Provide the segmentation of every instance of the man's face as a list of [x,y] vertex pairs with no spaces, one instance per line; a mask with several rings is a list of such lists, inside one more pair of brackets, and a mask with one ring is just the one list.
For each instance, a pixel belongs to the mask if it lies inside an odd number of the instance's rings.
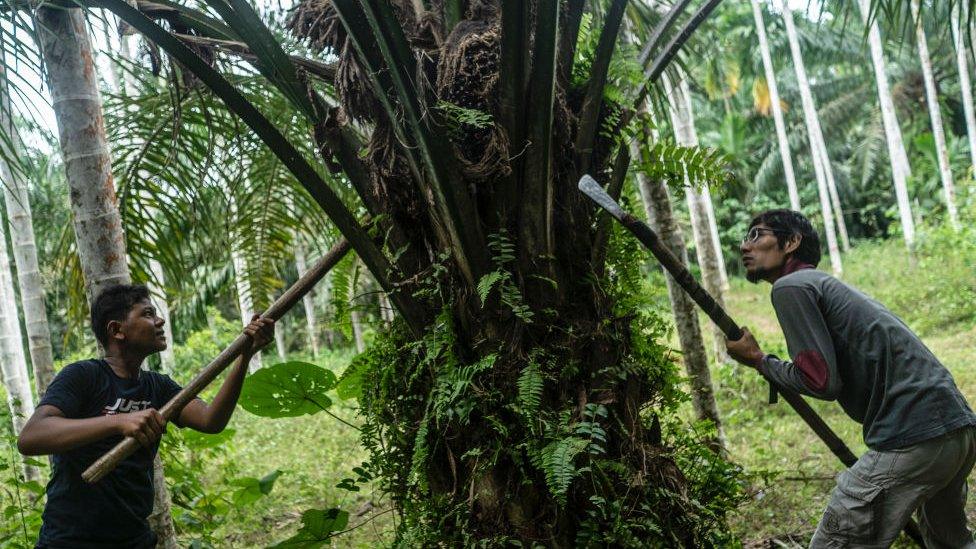
[[133,351],[140,351],[149,354],[167,349],[167,342],[163,328],[164,320],[158,316],[156,309],[149,300],[142,300],[133,305],[126,317],[119,327],[118,334],[125,335],[121,343]]
[[743,264],[746,270],[746,276],[749,281],[755,283],[761,280],[772,282],[781,272],[786,262],[789,246],[780,247],[776,236],[778,232],[761,223],[752,227],[743,240],[740,246]]

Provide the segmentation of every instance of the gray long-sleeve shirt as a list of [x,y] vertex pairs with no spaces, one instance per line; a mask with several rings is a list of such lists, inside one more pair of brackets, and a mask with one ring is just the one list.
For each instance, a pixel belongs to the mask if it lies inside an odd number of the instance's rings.
[[802,269],[778,279],[772,288],[772,302],[785,337],[792,362],[783,361],[772,355],[765,356],[760,369],[779,384],[800,393],[826,400],[836,399],[850,417],[862,424],[864,441],[871,449],[884,450],[908,446],[968,425],[976,425],[976,418],[948,371],[912,331],[897,317],[878,302],[827,274],[813,269]]

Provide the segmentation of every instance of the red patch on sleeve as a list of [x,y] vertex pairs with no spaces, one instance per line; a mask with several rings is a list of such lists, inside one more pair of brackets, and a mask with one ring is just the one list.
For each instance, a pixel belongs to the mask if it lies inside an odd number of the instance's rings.
[[794,363],[803,375],[805,383],[812,391],[819,392],[825,391],[828,385],[829,368],[824,358],[818,351],[812,350],[800,352],[794,361]]

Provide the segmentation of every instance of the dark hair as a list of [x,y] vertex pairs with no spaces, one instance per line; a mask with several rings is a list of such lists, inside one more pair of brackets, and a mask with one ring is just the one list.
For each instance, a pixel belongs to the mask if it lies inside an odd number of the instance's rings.
[[754,218],[749,227],[750,229],[759,224],[763,224],[775,231],[779,246],[782,250],[791,235],[801,235],[801,240],[799,246],[793,256],[798,260],[816,267],[821,259],[821,245],[819,235],[807,218],[798,212],[786,209],[775,209],[762,212]]
[[97,339],[103,346],[107,345],[108,339],[107,323],[114,320],[123,321],[134,305],[144,300],[150,300],[150,294],[148,288],[143,285],[129,285],[121,284],[109,287],[101,291],[95,298],[92,304],[91,311],[92,329]]

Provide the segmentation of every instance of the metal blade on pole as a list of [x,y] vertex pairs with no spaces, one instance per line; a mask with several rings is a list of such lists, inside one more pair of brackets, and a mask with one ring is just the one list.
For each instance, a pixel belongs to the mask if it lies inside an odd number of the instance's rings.
[[[205,388],[249,346],[250,338],[242,333],[188,384],[181,390],[161,409],[160,413],[167,422],[179,415],[183,408]],[[309,292],[350,250],[349,242],[343,238],[337,243],[308,271],[275,301],[261,316],[278,320]],[[127,437],[96,461],[82,473],[82,478],[89,483],[97,482],[113,470],[123,460],[134,453],[141,446],[135,438]]]
[[[673,278],[722,330],[730,340],[739,340],[743,334],[740,328],[714,299],[697,281],[690,272],[660,239],[656,232],[634,216],[624,211],[590,175],[583,175],[578,184],[579,189],[632,233],[641,243],[645,245]],[[772,379],[765,377],[771,386],[782,395],[787,402],[844,465],[850,467],[857,461],[857,457],[844,442],[799,394],[777,384]],[[905,528],[906,533],[923,548],[924,546],[917,524],[911,519]]]

